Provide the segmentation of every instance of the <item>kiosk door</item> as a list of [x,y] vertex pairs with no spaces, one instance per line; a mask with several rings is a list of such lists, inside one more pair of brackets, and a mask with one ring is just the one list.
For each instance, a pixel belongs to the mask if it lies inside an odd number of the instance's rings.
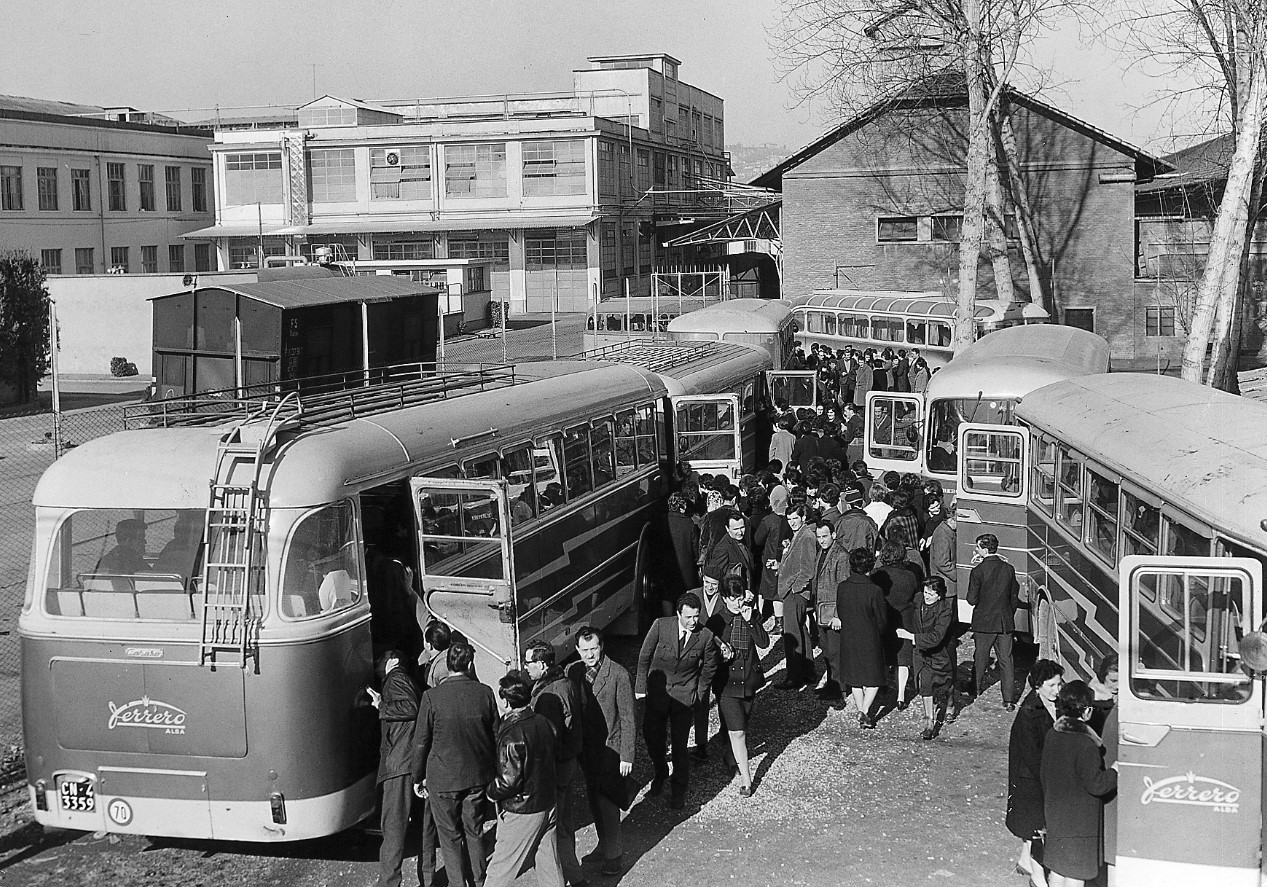
[[1146,557],[1123,557],[1119,567],[1119,644],[1121,652],[1118,716],[1118,800],[1105,811],[1118,822],[1116,859],[1118,885],[1240,887],[1260,884],[1262,833],[1263,730],[1263,683],[1243,668],[1238,642],[1262,623],[1262,566],[1250,558]]
[[421,589],[429,614],[464,633],[476,650],[477,672],[486,679],[495,679],[520,661],[510,514],[507,486],[505,480],[467,480],[420,476],[410,480],[421,566]]

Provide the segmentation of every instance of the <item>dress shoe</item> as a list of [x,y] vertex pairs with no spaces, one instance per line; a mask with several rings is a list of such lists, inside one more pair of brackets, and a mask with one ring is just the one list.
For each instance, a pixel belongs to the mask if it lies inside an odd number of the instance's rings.
[[753,790],[751,786],[746,785],[740,787],[739,792],[740,797],[747,798],[751,797],[753,794]]
[[781,617],[775,617],[772,630],[772,634],[778,635],[783,633],[783,621]]
[[620,875],[623,869],[622,862],[622,857],[617,857],[603,860],[600,871],[605,875]]
[[1003,707],[1004,711],[1009,712],[1015,712],[1017,707],[1015,702],[1004,702]]
[[933,727],[929,726],[930,727],[925,727],[921,733],[921,739],[926,741],[931,740],[935,737],[935,731]]
[[663,792],[665,781],[663,778],[655,778],[651,783],[646,797],[654,797],[659,795]]

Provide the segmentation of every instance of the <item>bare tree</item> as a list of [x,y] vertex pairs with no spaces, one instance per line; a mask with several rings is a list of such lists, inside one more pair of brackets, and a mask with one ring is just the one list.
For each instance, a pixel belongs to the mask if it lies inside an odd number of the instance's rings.
[[[1005,87],[1033,38],[1050,25],[1056,16],[1082,7],[1082,0],[784,0],[782,17],[775,30],[774,49],[786,73],[795,78],[803,98],[824,99],[841,112],[854,115],[918,88],[931,75],[953,70],[962,75],[968,98],[967,149],[959,255],[959,276],[954,335],[956,348],[972,342],[978,269],[983,241],[991,240],[996,280],[1006,276],[1005,292],[1012,287],[1004,236],[1002,252],[987,230],[986,206],[996,210],[1002,203],[1001,183],[1006,178],[1008,195],[1017,200],[1019,164],[1005,153],[1006,141],[998,109]],[[988,172],[993,164],[1000,187],[997,198]],[[1042,289],[1032,290],[1032,295],[1042,298]],[[1031,283],[1039,276],[1031,269]]]

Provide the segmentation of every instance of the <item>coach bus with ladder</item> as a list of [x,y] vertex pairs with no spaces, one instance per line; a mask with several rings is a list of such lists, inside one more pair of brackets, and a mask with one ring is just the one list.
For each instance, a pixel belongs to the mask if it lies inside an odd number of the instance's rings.
[[1264,700],[1263,573],[1267,558],[1267,405],[1180,380],[1138,373],[1078,377],[1040,388],[1020,399],[1012,426],[966,423],[959,431],[960,507],[981,508],[1000,502],[1026,505],[1029,541],[1035,564],[1030,578],[1039,603],[1036,633],[1042,655],[1057,659],[1084,678],[1108,652],[1120,653],[1117,883],[1123,887],[1258,887],[1267,877],[1263,869]]
[[241,391],[143,405],[130,417],[144,426],[85,443],[54,462],[34,493],[36,530],[27,592],[19,622],[27,777],[37,822],[59,828],[243,841],[294,841],[338,832],[369,816],[374,806],[378,720],[366,694],[375,655],[390,646],[415,654],[424,620],[434,617],[461,631],[475,647],[478,675],[491,682],[518,662],[523,645],[540,638],[561,646],[581,622],[633,632],[643,614],[654,524],[664,512],[665,474],[679,457],[733,476],[756,457],[747,428],[770,358],[763,350],[724,342],[664,343],[622,362],[598,360],[386,372],[396,381],[351,390],[245,397]]
[[[797,338],[807,346],[817,344],[833,348],[917,350],[932,368],[945,366],[955,354],[952,344],[955,301],[939,292],[906,292],[829,289],[818,291],[791,301],[798,332]],[[1050,315],[1039,306],[1028,302],[1007,302],[983,299],[975,302],[974,331],[976,339],[1003,328],[1049,322]]]

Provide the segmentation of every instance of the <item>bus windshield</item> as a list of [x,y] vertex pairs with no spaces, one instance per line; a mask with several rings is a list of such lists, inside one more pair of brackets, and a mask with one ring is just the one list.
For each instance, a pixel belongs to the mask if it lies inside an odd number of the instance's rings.
[[935,400],[929,407],[929,429],[926,458],[929,472],[955,474],[957,467],[957,456],[956,451],[959,426],[965,422],[988,424],[1009,425],[1014,424],[1016,401],[1012,399],[977,397],[971,398],[952,398]]
[[204,515],[203,509],[83,509],[66,516],[52,541],[45,587],[45,610],[53,616],[106,619],[149,619],[191,621],[196,617],[193,595],[194,580],[200,576]]

